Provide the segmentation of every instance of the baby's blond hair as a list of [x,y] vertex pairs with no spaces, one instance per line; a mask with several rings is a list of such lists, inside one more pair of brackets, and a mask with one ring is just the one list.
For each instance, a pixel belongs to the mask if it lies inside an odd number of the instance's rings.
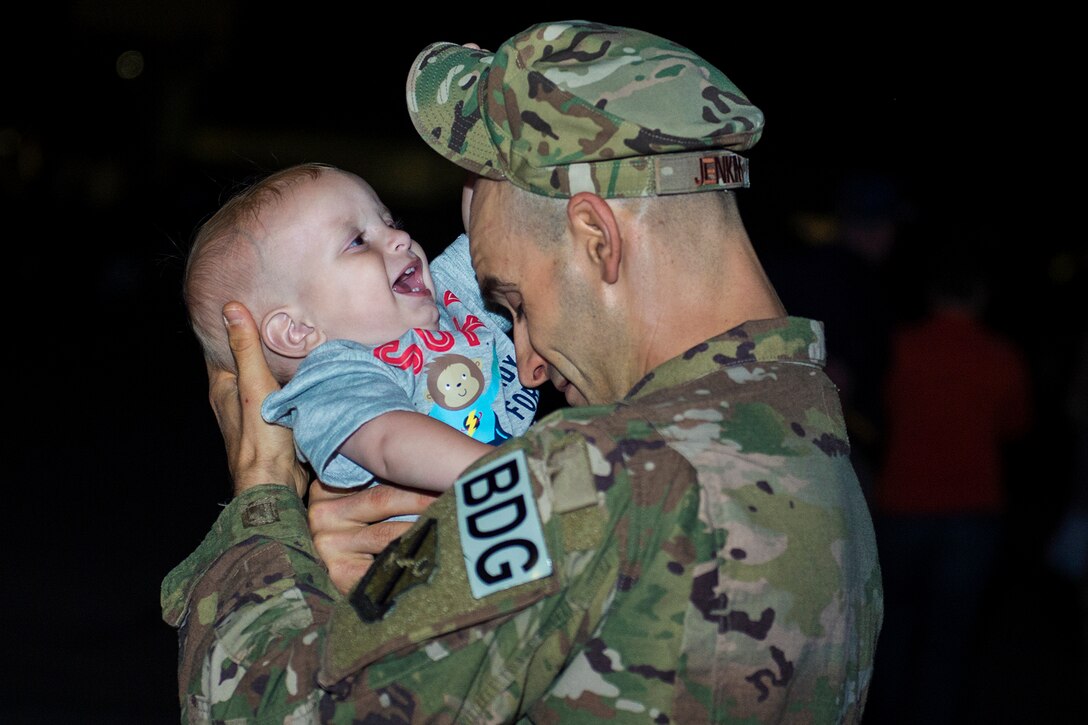
[[[299,181],[312,180],[336,168],[325,164],[303,163],[274,172],[249,185],[233,196],[199,227],[188,255],[183,281],[183,297],[193,329],[209,365],[232,371],[235,367],[223,324],[222,307],[231,300],[244,302],[258,320],[264,291],[260,284],[260,258],[259,251],[263,230],[259,222],[262,210],[282,198],[284,191]],[[286,374],[271,358],[269,362],[276,377],[282,383]]]

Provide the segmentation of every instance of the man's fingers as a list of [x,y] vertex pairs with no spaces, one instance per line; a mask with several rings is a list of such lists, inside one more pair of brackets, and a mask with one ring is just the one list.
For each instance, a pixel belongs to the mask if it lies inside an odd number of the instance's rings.
[[328,529],[312,533],[315,546],[322,558],[331,567],[336,562],[371,560],[391,542],[410,528],[413,522],[407,521],[392,521],[366,526],[358,526],[352,529]]
[[364,527],[355,532],[353,539],[353,546],[359,551],[372,552],[376,555],[386,548],[391,542],[402,535],[411,527],[413,522],[405,521],[389,521]]
[[232,301],[223,306],[223,315],[227,325],[229,342],[232,350],[235,354],[246,351],[259,344],[260,339],[256,324],[249,310],[241,303]]
[[382,521],[392,516],[421,513],[439,494],[433,492],[416,490],[387,485],[373,486],[347,495],[331,493],[319,483],[311,486],[308,513],[311,530],[315,532],[351,528]]
[[346,595],[370,567],[373,560],[391,541],[404,533],[412,524],[407,521],[382,521],[392,516],[421,513],[437,496],[436,492],[420,491],[388,485],[380,485],[353,492],[346,492],[324,486],[317,480],[310,485],[307,514],[315,548],[327,567],[334,585]]
[[316,481],[310,485],[307,507],[308,524],[315,539],[321,534],[353,529],[370,522],[361,522],[353,516],[357,507],[352,502],[356,492],[336,492]]
[[359,492],[359,499],[355,504],[364,510],[355,512],[360,519],[371,523],[383,520],[393,516],[409,514],[420,514],[439,496],[438,492],[413,489],[392,485],[377,485]]
[[265,396],[279,387],[271,373],[265,360],[257,325],[248,309],[240,303],[231,302],[223,307],[223,314],[226,321],[228,338],[238,371],[239,389],[240,398],[243,406],[261,403]]
[[301,497],[308,481],[306,472],[296,459],[290,429],[264,422],[260,411],[262,402],[269,393],[280,389],[265,359],[257,325],[249,311],[239,302],[231,302],[223,307],[224,321],[237,372],[222,370],[209,366],[209,397],[223,435],[236,495],[253,486],[270,483],[280,483],[292,486]]
[[322,549],[318,548],[318,552],[327,566],[330,578],[337,590],[346,595],[350,593],[369,570],[374,561],[373,557],[358,556],[354,557],[329,558]]
[[330,578],[337,589],[344,595],[348,595],[363,577],[369,569],[373,560],[346,563],[342,566],[334,569],[330,569]]
[[233,372],[207,364],[209,383],[209,401],[220,427],[221,431],[239,429],[241,412],[238,402],[238,392],[237,377]]
[[345,530],[314,532],[313,539],[315,548],[328,569],[332,581],[340,592],[347,594],[366,573],[374,561],[374,555],[384,549],[389,542],[401,535],[411,526],[411,522],[387,522],[370,526],[358,526],[351,530]]
[[310,484],[308,494],[308,505],[332,499],[339,499],[353,495],[356,491],[349,489],[335,488],[324,484],[318,479],[314,479]]

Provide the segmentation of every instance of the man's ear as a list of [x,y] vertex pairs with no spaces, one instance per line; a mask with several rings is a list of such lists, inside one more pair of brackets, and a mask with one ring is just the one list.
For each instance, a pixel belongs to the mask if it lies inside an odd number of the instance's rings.
[[305,357],[311,350],[326,340],[324,333],[298,320],[286,308],[280,308],[267,314],[261,323],[261,335],[266,345],[274,352],[282,356],[296,359]]
[[615,284],[618,279],[622,252],[623,241],[619,226],[612,208],[606,200],[591,192],[579,192],[570,198],[567,207],[568,225],[578,250],[584,250],[591,264],[598,268],[601,280],[607,284]]

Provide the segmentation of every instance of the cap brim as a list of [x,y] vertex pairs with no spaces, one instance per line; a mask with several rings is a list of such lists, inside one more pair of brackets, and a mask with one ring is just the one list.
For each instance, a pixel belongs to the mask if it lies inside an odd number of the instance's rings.
[[418,133],[437,152],[462,167],[477,174],[499,180],[506,178],[498,168],[499,160],[480,110],[479,88],[485,85],[494,53],[445,42],[428,45],[415,59],[406,83],[406,97],[409,114]]

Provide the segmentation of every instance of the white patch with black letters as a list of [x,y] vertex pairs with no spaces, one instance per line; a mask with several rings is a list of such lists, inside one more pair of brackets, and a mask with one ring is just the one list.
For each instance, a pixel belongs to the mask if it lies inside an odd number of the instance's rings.
[[458,523],[464,560],[473,596],[478,599],[509,588],[552,575],[552,563],[546,547],[524,451],[519,449],[498,458],[460,478],[455,484]]

